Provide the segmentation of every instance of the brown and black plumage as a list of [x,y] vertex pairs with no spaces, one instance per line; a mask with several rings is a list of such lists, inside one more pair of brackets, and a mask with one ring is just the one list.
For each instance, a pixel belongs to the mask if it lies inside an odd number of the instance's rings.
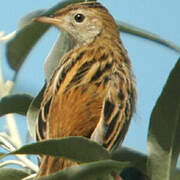
[[[47,17],[39,17],[36,21],[53,24],[61,30],[67,32],[74,40],[76,45],[60,59],[62,65],[57,68],[52,78],[46,88],[41,106],[37,129],[37,139],[39,140],[70,136],[83,136],[92,139],[100,144],[110,151],[114,150],[123,140],[128,129],[129,125],[135,105],[136,97],[135,83],[132,73],[130,61],[119,37],[119,33],[113,18],[105,8],[100,3],[93,2],[71,4],[66,7]],[[39,176],[47,175],[56,171],[75,164],[75,163],[65,159],[59,159],[55,157],[43,156],[41,159]]]

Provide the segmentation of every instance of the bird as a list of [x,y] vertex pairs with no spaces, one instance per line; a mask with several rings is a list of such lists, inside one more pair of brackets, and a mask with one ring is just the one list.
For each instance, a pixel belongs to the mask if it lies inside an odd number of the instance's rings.
[[[36,135],[38,141],[71,136],[82,136],[96,142],[101,145],[109,151],[114,151],[122,142],[126,134],[134,112],[136,104],[136,84],[134,75],[132,70],[132,66],[126,50],[121,40],[117,26],[113,17],[103,5],[95,1],[83,2],[70,4],[48,15],[36,18],[36,21],[53,25],[62,32],[66,32],[73,40],[75,43],[74,47],[64,54],[59,61],[51,79],[47,83],[40,107],[40,111],[37,122]],[[45,176],[56,172],[59,170],[78,164],[67,159],[44,155],[40,157],[40,169],[37,176]]]

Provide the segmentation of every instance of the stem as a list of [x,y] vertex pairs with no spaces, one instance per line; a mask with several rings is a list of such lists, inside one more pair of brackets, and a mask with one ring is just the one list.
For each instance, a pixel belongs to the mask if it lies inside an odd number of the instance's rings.
[[4,162],[0,163],[0,168],[1,168],[8,165],[17,165],[21,167],[26,168],[26,165],[24,163],[17,160],[7,160]]
[[[0,141],[2,145],[1,146],[5,149],[10,152],[15,151],[16,149],[11,143],[11,137],[5,136],[3,138],[2,134],[0,137]],[[18,159],[24,163],[27,167],[36,172],[39,170],[38,166],[36,165],[30,160],[25,156],[27,155],[15,155]]]
[[22,161],[27,167],[36,172],[38,172],[39,168],[37,165],[36,165],[30,160],[25,157],[23,156],[25,155],[15,155],[18,159]]
[[22,145],[22,141],[19,133],[18,128],[16,124],[16,121],[13,114],[8,114],[4,117],[6,117],[6,120],[8,132],[11,139],[11,141],[16,147],[17,148],[21,147]]

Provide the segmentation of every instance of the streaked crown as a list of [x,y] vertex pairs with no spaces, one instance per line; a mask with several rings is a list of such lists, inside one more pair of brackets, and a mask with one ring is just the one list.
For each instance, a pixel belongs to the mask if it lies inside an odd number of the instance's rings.
[[74,3],[65,7],[46,17],[42,17],[38,18],[38,21],[49,23],[54,25],[63,31],[67,32],[76,40],[78,44],[88,43],[93,41],[97,36],[114,38],[118,38],[120,36],[119,35],[115,22],[113,18],[109,13],[107,9],[99,3],[93,1],[93,2]]

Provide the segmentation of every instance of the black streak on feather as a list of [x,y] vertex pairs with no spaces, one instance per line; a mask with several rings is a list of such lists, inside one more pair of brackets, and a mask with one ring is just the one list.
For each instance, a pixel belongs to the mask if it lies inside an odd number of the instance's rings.
[[86,52],[87,51],[82,51],[76,58],[72,60],[70,64],[68,64],[68,66],[63,68],[61,73],[59,77],[58,84],[57,82],[56,88],[58,89],[60,85],[64,80],[67,74],[75,64],[75,63],[79,61]]
[[99,59],[99,61],[103,61],[107,59],[108,57],[108,55],[104,53],[103,54]]
[[103,82],[104,86],[106,86],[107,82],[111,79],[107,76],[104,76]]
[[92,76],[91,81],[97,80],[102,74],[102,70],[101,72],[100,68],[98,68],[97,72]]
[[96,80],[106,71],[112,67],[112,64],[107,63],[102,71],[100,68],[100,66],[94,75],[92,76],[91,81],[95,81]]
[[121,89],[119,89],[118,92],[118,97],[122,102],[124,99],[124,95]]
[[127,101],[125,109],[125,116],[128,117],[129,113],[129,105]]
[[[42,111],[40,111],[38,119],[38,130],[40,137],[36,136],[37,140],[40,140],[45,138],[46,135],[45,131],[46,133],[46,124],[42,119]],[[38,136],[38,133],[37,134]]]
[[107,121],[111,115],[114,109],[115,105],[108,100],[105,100],[104,111],[104,115],[105,121]]
[[63,68],[58,81],[56,85],[56,89],[59,89],[61,83],[62,83],[66,76],[66,73],[65,68]]
[[103,138],[107,139],[108,139],[108,138],[111,134],[116,124],[117,120],[117,119],[119,116],[119,110],[115,115],[112,120],[108,126],[107,132],[105,133],[105,137]]
[[97,82],[95,83],[96,87],[99,87],[101,84],[101,82]]
[[129,126],[129,120],[127,121],[128,120],[124,120],[123,126],[121,128],[120,132],[117,133],[119,133],[116,139],[113,144],[112,148],[116,147],[120,142],[122,142],[127,131]]
[[49,112],[49,108],[51,103],[51,99],[53,98],[49,99],[46,103],[44,107],[44,116],[46,120]]
[[75,75],[71,81],[70,84],[73,83],[77,82],[79,80],[83,77],[84,73],[88,71],[93,63],[91,60],[90,62],[86,62],[80,67]]

